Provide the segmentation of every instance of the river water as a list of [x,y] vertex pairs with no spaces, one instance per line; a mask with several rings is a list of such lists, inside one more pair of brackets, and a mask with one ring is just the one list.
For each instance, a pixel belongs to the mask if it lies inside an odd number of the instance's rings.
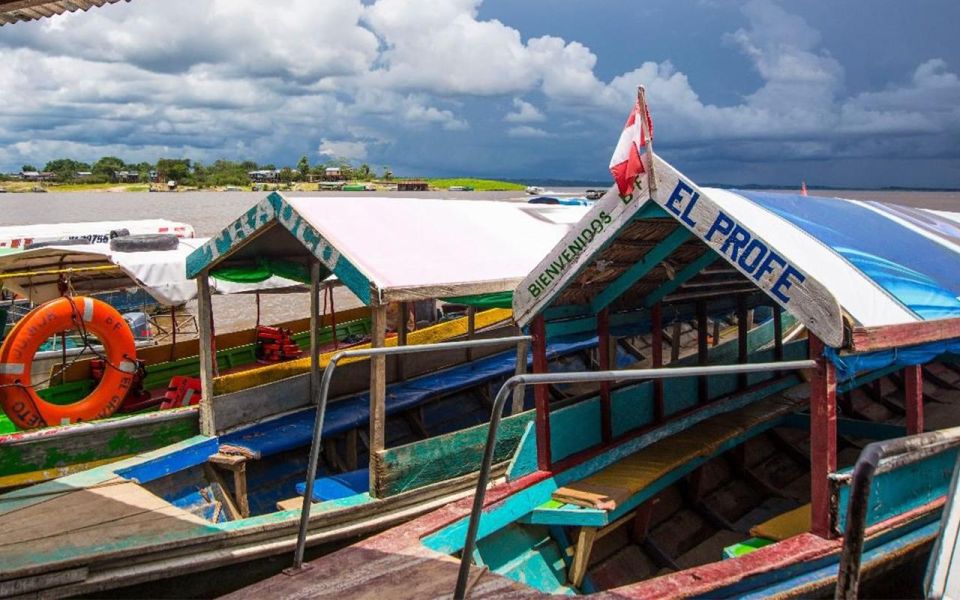
[[[249,208],[265,197],[265,192],[99,193],[54,193],[39,193],[0,194],[0,225],[159,218],[164,218],[191,223],[199,236],[212,236]],[[813,190],[810,194],[861,199],[870,199],[912,206],[960,212],[960,192]],[[214,313],[219,333],[250,327],[255,323],[255,299],[251,296],[215,296]],[[264,322],[273,322],[308,316],[308,294],[264,295],[261,300]],[[417,192],[416,197],[511,201],[523,202],[530,198],[521,192]],[[358,306],[360,302],[344,287],[336,289],[335,301],[337,310]],[[289,195],[315,196],[319,195],[344,196],[342,192],[300,192]],[[562,188],[551,191],[582,194],[583,188]],[[378,193],[349,193],[352,197]]]

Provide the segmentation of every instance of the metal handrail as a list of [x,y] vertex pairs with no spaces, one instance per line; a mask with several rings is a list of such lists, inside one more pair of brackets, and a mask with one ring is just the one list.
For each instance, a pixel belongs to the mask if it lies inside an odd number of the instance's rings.
[[529,344],[533,338],[527,335],[475,340],[467,340],[429,344],[345,350],[334,353],[324,370],[319,389],[319,396],[305,485],[304,501],[302,505],[298,536],[292,570],[302,569],[306,542],[306,538],[311,508],[314,482],[317,472],[323,425],[330,385],[337,363],[343,358],[386,356],[493,346]]
[[[843,544],[834,599],[852,600],[857,598],[860,579],[860,570],[864,543],[869,496],[874,476],[914,463],[960,445],[960,426],[948,429],[870,443],[863,449],[853,469]],[[891,460],[883,460],[891,456]]]
[[454,600],[462,600],[465,596],[472,556],[476,541],[487,485],[489,480],[498,429],[504,404],[511,391],[518,386],[543,384],[615,382],[713,375],[735,374],[765,371],[777,371],[814,368],[818,364],[814,360],[781,361],[779,362],[726,365],[603,371],[530,374],[514,375],[503,384],[494,400],[488,434],[466,537],[462,553],[457,582],[453,596]]

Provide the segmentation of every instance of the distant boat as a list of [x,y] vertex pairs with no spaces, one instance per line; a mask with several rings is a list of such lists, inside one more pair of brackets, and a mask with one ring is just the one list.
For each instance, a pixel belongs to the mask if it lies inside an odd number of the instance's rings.
[[544,188],[537,186],[529,186],[527,187],[526,188],[526,193],[533,195],[536,195],[541,194],[544,192]]
[[806,181],[802,181],[801,188],[801,194],[802,196],[806,196],[808,195],[807,188],[805,182]]
[[449,188],[448,186],[448,191],[456,192],[467,191],[474,191],[474,188],[470,186],[450,186]]

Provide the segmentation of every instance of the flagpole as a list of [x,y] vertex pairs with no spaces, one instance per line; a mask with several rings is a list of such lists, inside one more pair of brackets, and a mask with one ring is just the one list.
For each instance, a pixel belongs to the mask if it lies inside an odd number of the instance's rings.
[[647,154],[649,158],[648,181],[648,188],[649,194],[652,198],[657,190],[657,186],[654,168],[654,159],[652,142],[653,132],[649,130],[650,126],[649,110],[646,100],[645,87],[642,85],[638,85],[638,104],[640,108],[642,122],[641,127],[647,129],[645,148]]

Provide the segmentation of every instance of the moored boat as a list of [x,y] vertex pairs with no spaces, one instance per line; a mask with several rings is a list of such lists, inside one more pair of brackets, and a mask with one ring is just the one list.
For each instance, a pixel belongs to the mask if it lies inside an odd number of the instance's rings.
[[[666,316],[691,311],[702,317],[732,306],[739,315],[758,302],[792,314],[807,332],[807,339],[788,340],[777,334],[773,348],[750,354],[742,326],[733,364],[712,366],[705,359],[691,369],[648,369],[616,371],[610,362],[595,373],[536,373],[514,377],[497,394],[493,414],[520,384],[538,389],[536,427],[514,455],[512,478],[487,490],[483,472],[475,495],[308,564],[309,568],[248,587],[230,597],[472,597],[541,597],[545,594],[586,594],[622,598],[807,596],[829,594],[836,578],[844,529],[852,501],[850,469],[864,443],[958,424],[960,374],[952,358],[960,343],[960,300],[956,273],[960,217],[872,202],[700,188],[647,148],[643,169],[630,193],[609,192],[521,283],[514,296],[515,319],[535,330],[572,328],[573,317],[593,316],[601,340],[616,316],[638,308],[658,339]],[[956,442],[900,452],[878,470],[861,507],[866,527],[864,575],[878,574],[922,553],[932,543],[957,454]],[[546,401],[544,385],[575,381],[605,382],[600,397],[554,409]],[[707,327],[698,326],[698,347],[707,346]]]

